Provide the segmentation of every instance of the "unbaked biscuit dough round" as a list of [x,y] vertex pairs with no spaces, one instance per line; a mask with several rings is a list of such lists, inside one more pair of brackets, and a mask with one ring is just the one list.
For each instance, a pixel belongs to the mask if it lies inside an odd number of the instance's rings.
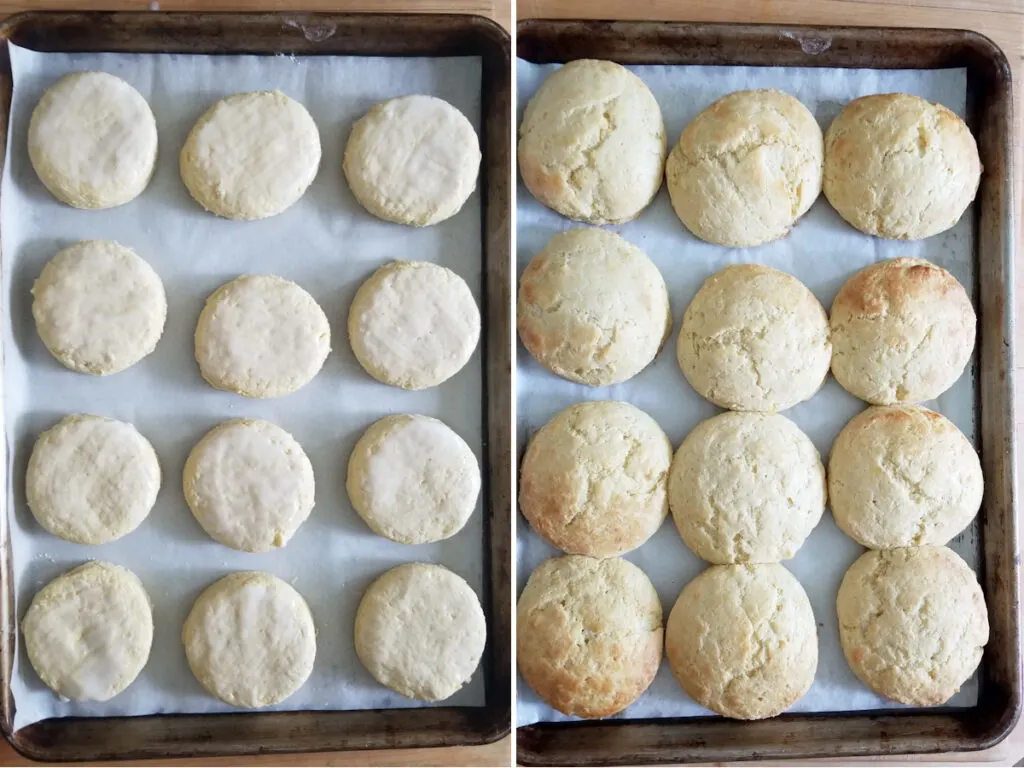
[[299,389],[311,381],[320,370],[330,350],[330,329],[326,315],[310,294],[295,283],[273,275],[244,275],[223,285],[209,296],[200,315],[195,334],[195,354],[203,378],[214,387],[254,398],[269,398],[283,396]]
[[942,545],[865,551],[846,572],[838,593],[837,608],[841,645],[852,672],[874,691],[897,702],[917,706],[937,706],[949,700],[977,668],[990,633],[985,599],[974,572],[957,554]]
[[442,99],[425,95],[411,95],[396,98],[377,104],[355,123],[345,148],[343,167],[349,186],[359,203],[371,214],[387,221],[421,227],[436,224],[455,215],[475,189],[481,158],[478,137],[471,123],[459,110]]
[[637,700],[652,683],[662,660],[663,638],[662,606],[650,579],[634,564],[617,557],[603,559],[569,555],[545,560],[532,573],[517,603],[517,665],[525,681],[540,697],[560,712],[584,718],[606,717],[618,713]]
[[278,91],[260,91],[236,94],[218,101],[202,115],[191,130],[180,153],[179,164],[181,177],[193,198],[205,209],[219,216],[239,220],[263,219],[281,213],[299,200],[315,178],[321,158],[319,134],[315,123],[303,105]]
[[35,518],[43,528],[60,538],[80,544],[101,544],[111,542],[135,530],[149,514],[155,502],[161,483],[161,472],[157,457],[150,443],[131,424],[97,416],[77,414],[67,416],[38,437],[29,460],[26,479],[27,502]]
[[919,545],[943,545],[968,526],[980,509],[984,483],[979,457],[970,441],[953,423],[940,414],[918,406],[870,407],[852,419],[840,433],[832,447],[829,463],[829,498],[834,519],[841,529],[858,542],[871,549],[882,549]]
[[86,71],[65,75],[47,90],[32,113],[28,134],[28,151],[32,165],[43,184],[59,200],[76,208],[89,209],[106,209],[127,203],[139,195],[147,186],[153,174],[157,153],[157,129],[153,114],[147,102],[130,84],[106,72]]
[[277,577],[261,572],[235,572],[218,580],[203,591],[194,604],[183,626],[182,639],[190,668],[196,678],[210,694],[235,707],[256,708],[276,704],[287,698],[303,685],[312,670],[316,649],[315,625],[307,603],[294,588]]
[[480,332],[480,314],[470,289],[462,278],[449,269],[424,261],[393,261],[381,267],[360,286],[353,300],[348,317],[348,335],[355,356],[365,371],[378,381],[410,390],[417,390],[437,386],[453,376],[465,366],[477,345]]
[[183,473],[184,496],[195,518],[212,538],[228,547],[245,552],[265,552],[285,545],[308,517],[314,505],[315,487],[312,465],[300,445],[288,432],[269,422],[252,419],[233,419],[222,423],[210,430],[190,452]]
[[720,407],[743,411],[775,412],[784,410],[811,398],[821,387],[828,373],[832,350],[827,316],[819,301],[799,280],[788,274],[760,264],[729,265],[713,275],[702,285],[684,314],[677,346],[677,360],[686,379],[698,393]]
[[119,372],[131,366],[152,352],[163,333],[167,310],[166,296],[162,282],[150,265],[130,249],[112,241],[81,241],[61,251],[48,262],[33,286],[33,314],[38,332],[48,350],[65,367],[78,372],[103,375]]
[[793,557],[820,520],[826,504],[825,471],[818,453],[810,439],[792,422],[778,414],[727,412],[700,423],[685,439],[675,455],[669,479],[669,503],[677,528],[688,547],[701,558],[713,564],[778,562]]
[[837,381],[850,393],[872,404],[916,403],[934,399],[949,389],[962,374],[973,352],[976,329],[976,315],[965,289],[948,271],[923,259],[898,258],[873,264],[855,274],[842,286],[833,303],[830,320],[834,352],[830,367]]
[[647,255],[615,233],[595,228],[569,230],[554,236],[530,262],[520,280],[518,299],[518,332],[526,349],[545,367],[568,380],[593,386],[605,386],[629,380],[654,360],[671,331],[672,320],[667,289],[661,273]]
[[666,133],[660,109],[648,86],[630,71],[615,62],[583,59],[568,63],[549,76],[530,100],[521,123],[517,157],[524,184],[538,201],[570,219],[596,224],[619,224],[635,218],[651,202],[661,185],[666,156]]
[[441,421],[421,415],[392,415],[384,418],[371,425],[355,445],[348,464],[346,489],[355,510],[374,532],[401,543],[420,544],[449,538],[461,530],[475,509],[481,486],[480,468],[472,451],[463,439]]
[[666,180],[673,207],[683,224],[696,236],[711,243],[733,247],[756,246],[784,237],[797,220],[810,208],[822,189],[823,139],[821,129],[811,112],[795,98],[777,89],[734,91],[711,104],[686,127],[666,163]]
[[866,234],[892,239],[917,240],[940,233],[955,225],[976,195],[982,169],[976,143],[966,124],[947,108],[906,93],[874,94],[853,100],[838,114],[826,131],[823,190],[833,207],[848,223]]
[[541,536],[566,553],[603,557],[621,554],[639,547],[658,530],[668,513],[667,484],[673,449],[665,433],[649,415],[628,403],[612,401],[581,402],[558,413],[532,437],[521,466],[519,502],[524,517]]
[[150,601],[140,580],[128,569],[102,561],[91,561],[59,576],[36,593],[21,624],[28,659],[43,682],[62,698],[78,701],[107,701],[128,687],[148,662],[153,636],[153,622]]
[[726,717],[745,720],[771,718],[788,709],[806,693],[813,683],[818,661],[817,625],[807,594],[794,576],[780,564],[711,566],[684,587],[669,616],[666,629],[666,657],[682,689],[698,703]]
[[425,701],[438,701],[449,698],[469,680],[477,668],[485,646],[487,631],[485,616],[475,593],[463,579],[443,566],[424,563],[409,563],[389,570],[373,582],[362,597],[356,614],[354,635],[356,652],[362,664],[379,683],[405,696]]

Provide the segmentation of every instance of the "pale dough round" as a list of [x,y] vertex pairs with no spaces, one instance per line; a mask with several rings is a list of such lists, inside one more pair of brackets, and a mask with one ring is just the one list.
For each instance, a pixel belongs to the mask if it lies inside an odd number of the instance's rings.
[[614,61],[584,60],[571,61],[549,76],[530,100],[521,123],[517,157],[524,184],[538,201],[571,219],[596,224],[619,224],[635,218],[653,199],[661,185],[666,153],[666,134],[661,111],[651,91],[638,77]]
[[830,367],[837,381],[850,393],[872,404],[916,403],[934,399],[949,389],[962,374],[973,352],[976,330],[976,315],[964,287],[945,269],[922,259],[898,258],[873,264],[855,274],[843,284],[833,303],[830,320],[834,352]]
[[139,195],[147,186],[153,174],[157,153],[157,129],[153,114],[146,100],[128,83],[107,72],[74,72],[63,77],[47,90],[32,113],[28,134],[28,151],[32,165],[43,184],[59,200],[76,208],[89,209],[106,209],[127,203]]
[[252,571],[231,573],[206,588],[195,602],[183,626],[182,639],[190,669],[196,678],[210,694],[235,707],[256,708],[277,704],[291,695],[304,684],[312,671],[316,650],[316,634],[312,615],[303,597],[289,584],[270,574]]
[[198,522],[213,539],[233,549],[248,552],[263,552],[285,546],[314,507],[315,487],[312,465],[299,443],[285,430],[269,422],[252,419],[235,419],[221,423],[208,432],[190,452],[183,473],[184,494],[189,507]]
[[214,387],[254,398],[270,398],[286,395],[308,384],[319,372],[330,350],[330,328],[326,315],[310,294],[295,283],[273,275],[244,275],[223,285],[209,296],[200,315],[195,333],[195,354],[203,378]]
[[684,587],[669,616],[666,629],[666,657],[682,689],[698,703],[726,717],[745,720],[771,718],[788,709],[806,693],[813,683],[818,661],[817,625],[807,594],[795,577],[783,565],[773,564],[711,566]]
[[917,406],[870,407],[852,419],[840,433],[832,447],[829,464],[829,497],[834,520],[841,529],[858,542],[871,549],[883,549],[915,545],[943,545],[968,526],[981,506],[984,482],[979,456],[966,436],[950,421],[940,414]]
[[456,108],[442,99],[425,95],[411,95],[393,99],[377,104],[355,123],[345,147],[343,169],[350,188],[358,201],[368,212],[387,221],[421,227],[436,224],[455,215],[475,189],[481,158],[478,137],[470,121]]
[[828,373],[832,352],[827,316],[819,301],[799,280],[788,274],[760,264],[739,264],[726,267],[710,277],[701,287],[684,314],[677,347],[677,358],[685,378],[697,392],[720,407],[743,411],[778,412],[809,399],[820,389]]
[[372,583],[361,599],[355,618],[355,649],[362,664],[379,683],[405,696],[425,701],[438,701],[449,698],[469,680],[477,668],[485,647],[487,632],[485,616],[475,592],[462,578],[439,564],[409,563],[389,570]]
[[26,481],[27,500],[32,513],[43,528],[60,538],[80,544],[102,544],[116,540],[136,529],[148,515],[155,503],[161,482],[161,472],[157,457],[150,443],[131,424],[97,416],[76,414],[67,416],[38,437],[29,460]]
[[666,162],[666,181],[674,210],[685,226],[696,236],[711,243],[733,247],[756,246],[782,238],[815,201],[821,190],[823,155],[822,131],[811,112],[798,100],[782,91],[766,89],[732,92],[705,108],[685,129]]
[[303,105],[278,91],[261,91],[236,94],[218,101],[202,115],[191,130],[180,154],[179,163],[181,177],[193,198],[205,209],[219,216],[239,220],[263,219],[281,213],[299,200],[316,177],[321,157],[320,139],[316,125]]
[[554,546],[568,553],[601,557],[621,554],[639,547],[658,530],[668,513],[667,480],[672,458],[672,443],[651,416],[628,403],[612,401],[582,402],[560,411],[532,437],[522,462],[519,496],[520,510],[533,528]]
[[429,388],[443,383],[463,368],[477,346],[481,323],[478,307],[466,282],[452,270],[430,263],[419,261],[393,261],[381,267],[360,286],[353,300],[348,317],[348,335],[355,356],[365,371],[378,381],[410,390]]
[[814,444],[796,425],[781,415],[727,412],[700,423],[685,439],[674,457],[669,480],[669,503],[677,528],[688,547],[701,558],[713,564],[778,562],[793,557],[822,517],[826,502],[825,470]]
[[974,199],[982,170],[976,143],[968,127],[958,116],[945,107],[908,94],[892,93],[870,95],[853,100],[837,115],[826,132],[823,187],[826,197],[843,219],[866,234],[892,239],[915,240],[938,234],[954,226]]
[[569,555],[545,560],[532,573],[517,603],[517,665],[525,681],[541,698],[562,713],[585,718],[605,717],[618,713],[637,700],[652,683],[662,660],[663,638],[662,606],[650,579],[634,564],[617,557],[603,559]]
[[613,232],[592,228],[569,230],[554,236],[540,253],[533,258],[520,279],[518,299],[518,331],[525,347],[544,367],[569,380],[593,386],[605,386],[629,380],[652,362],[662,347],[673,325],[665,279],[645,253]]
[[48,262],[33,286],[33,314],[38,332],[48,350],[65,367],[78,372],[103,375],[119,372],[131,366],[152,352],[163,333],[167,311],[166,297],[162,281],[150,265],[131,250],[114,241],[81,241],[61,251]]
[[977,668],[990,633],[985,599],[974,572],[958,555],[944,546],[923,546],[865,552],[848,570],[838,591],[837,608],[841,645],[852,672],[874,691],[897,702],[918,706],[937,706],[949,700]]
[[463,439],[441,421],[421,415],[393,415],[379,420],[367,429],[354,448],[348,463],[346,489],[355,510],[374,532],[398,542],[408,544],[421,544],[449,538],[461,530],[475,509],[481,486],[480,468],[472,451]]
[[126,568],[100,561],[91,561],[59,576],[36,593],[21,624],[28,659],[43,682],[61,697],[77,701],[107,701],[129,686],[145,666],[149,657],[153,635],[152,610],[148,596],[139,578]]

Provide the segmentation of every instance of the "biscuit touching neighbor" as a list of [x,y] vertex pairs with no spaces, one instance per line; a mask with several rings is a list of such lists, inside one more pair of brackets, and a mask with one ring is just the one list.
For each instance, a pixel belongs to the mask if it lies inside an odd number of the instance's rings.
[[635,218],[651,202],[661,185],[666,153],[666,133],[660,109],[648,87],[630,71],[614,62],[585,59],[569,62],[548,77],[527,104],[519,134],[518,159],[520,173],[527,188],[537,200],[569,219],[595,224],[619,224]]
[[554,236],[529,264],[521,277],[518,296],[518,331],[523,344],[539,363],[558,375],[575,382],[595,386],[605,386],[629,380],[651,363],[662,347],[673,325],[665,281],[656,266],[641,250],[613,232],[594,228],[569,230]]

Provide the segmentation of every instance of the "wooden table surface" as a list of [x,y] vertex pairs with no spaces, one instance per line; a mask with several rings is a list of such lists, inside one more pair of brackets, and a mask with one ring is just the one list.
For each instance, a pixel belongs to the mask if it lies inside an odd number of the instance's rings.
[[[1013,67],[1016,132],[1015,189],[1018,232],[1024,231],[1024,218],[1021,214],[1022,165],[1021,152],[1024,142],[1021,98],[1024,75],[1024,0],[641,0],[518,0],[513,12],[512,0],[257,0],[119,0],[90,3],[72,0],[29,0],[25,2],[0,1],[0,16],[28,9],[71,10],[75,9],[252,11],[261,10],[347,11],[469,13],[488,16],[510,29],[514,12],[516,18],[593,18],[597,19],[761,22],[766,23],[936,27],[973,29],[990,37],[1004,50]],[[181,760],[161,764],[226,766],[243,765],[342,766],[472,766],[509,765],[512,740],[505,739],[495,744],[468,748],[335,753],[195,761]],[[909,763],[1014,765],[1024,759],[1024,722],[1000,746],[984,752],[913,757],[898,761],[842,761],[844,765]],[[35,765],[17,755],[6,743],[0,740],[0,766]],[[1018,267],[1017,308],[1024,306],[1024,269]],[[1024,431],[1024,409],[1018,408],[1017,425],[1019,435]],[[1024,391],[1024,378],[1018,365],[1018,391]],[[840,761],[816,761],[824,766]]]

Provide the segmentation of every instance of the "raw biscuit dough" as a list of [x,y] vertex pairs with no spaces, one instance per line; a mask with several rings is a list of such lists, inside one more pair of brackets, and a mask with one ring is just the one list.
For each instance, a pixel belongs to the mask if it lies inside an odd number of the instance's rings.
[[119,372],[131,366],[152,352],[163,333],[167,310],[166,296],[162,282],[150,265],[130,249],[112,241],[80,241],[61,251],[47,263],[32,288],[33,301],[32,310],[38,332],[48,350],[65,367],[78,372],[103,375]]
[[127,203],[139,195],[147,186],[153,174],[157,153],[157,129],[153,114],[146,100],[127,82],[106,72],[86,71],[67,74],[48,89],[32,113],[28,133],[28,151],[32,165],[43,184],[57,199],[76,208],[89,209],[106,209]]
[[935,235],[955,226],[977,193],[982,169],[976,143],[967,125],[957,115],[945,107],[908,94],[894,93],[870,95],[853,100],[837,115],[826,132],[823,189],[828,200],[843,219],[864,233],[890,239],[915,240]]
[[829,498],[834,520],[841,529],[858,542],[871,549],[884,549],[924,544],[943,545],[966,528],[978,513],[982,500],[984,481],[979,457],[970,441],[952,422],[940,414],[918,406],[870,407],[852,419],[840,433],[832,447],[829,465]]
[[152,510],[161,484],[161,472],[157,457],[150,443],[131,424],[97,416],[77,414],[67,416],[38,437],[29,460],[26,479],[27,502],[35,518],[43,528],[60,538],[80,544],[104,544],[118,539],[136,529]]
[[439,564],[409,563],[389,570],[372,583],[361,599],[355,618],[355,649],[362,664],[379,683],[405,696],[425,701],[438,701],[449,698],[467,682],[477,668],[485,646],[487,630],[485,617],[475,592],[462,578]]
[[556,374],[575,382],[596,386],[616,385],[633,377],[654,360],[671,331],[672,323],[668,292],[661,273],[647,255],[615,233],[595,228],[580,228],[556,234],[531,261],[521,277],[518,298],[518,331],[525,347],[537,361]]
[[788,709],[806,693],[813,683],[818,661],[817,625],[807,594],[794,576],[780,564],[711,566],[684,587],[669,616],[666,631],[666,657],[682,689],[698,703],[726,717],[745,720],[771,718]]
[[528,103],[521,126],[517,155],[520,172],[526,186],[537,200],[570,219],[596,224],[619,224],[636,218],[655,196],[661,185],[666,153],[666,133],[660,108],[648,87],[630,71],[615,62],[583,59],[569,62],[548,77]]
[[244,275],[223,285],[209,296],[200,315],[195,334],[195,354],[203,378],[214,387],[254,398],[270,398],[286,395],[306,385],[317,375],[330,351],[330,329],[326,315],[310,294],[295,283],[273,275]]
[[685,438],[674,458],[669,479],[669,503],[677,528],[688,547],[701,558],[713,564],[778,562],[793,557],[820,520],[826,504],[825,470],[814,444],[795,424],[779,414],[727,412],[702,422]]
[[729,265],[713,275],[702,285],[684,314],[677,346],[677,360],[688,382],[702,396],[721,407],[741,411],[778,412],[809,399],[820,389],[828,373],[832,352],[827,316],[819,301],[796,277],[760,264]]
[[346,489],[355,510],[374,532],[401,543],[420,544],[449,538],[461,530],[475,509],[481,486],[480,468],[472,451],[463,439],[441,421],[421,415],[392,415],[377,421],[363,435],[354,448],[348,463]]
[[235,419],[221,423],[205,435],[191,451],[185,464],[183,482],[185,498],[195,518],[213,539],[231,548],[247,552],[265,552],[285,545],[308,517],[314,505],[315,487],[312,465],[300,445],[288,432],[269,422],[252,419]]
[[278,91],[259,91],[238,94],[219,100],[202,115],[191,130],[180,154],[179,163],[181,177],[193,198],[205,209],[219,216],[239,220],[263,219],[281,213],[299,200],[316,177],[321,157],[320,139],[316,125],[303,105]]
[[139,578],[126,568],[100,561],[91,561],[59,576],[36,593],[21,624],[29,661],[43,682],[62,698],[78,701],[107,701],[129,686],[148,662],[153,636],[152,610],[148,596]]
[[260,572],[236,572],[222,578],[205,589],[194,604],[183,626],[182,639],[190,668],[196,678],[210,694],[235,707],[258,708],[276,704],[284,700],[304,684],[312,670],[316,651],[315,628],[310,610],[301,595],[287,583],[269,574]]
[[777,89],[734,91],[711,104],[686,127],[666,163],[666,182],[675,212],[687,228],[698,237],[711,243],[733,247],[758,246],[784,237],[799,218],[807,212],[822,190],[823,140],[821,129],[811,112],[795,98]]
[[466,282],[454,272],[438,265],[421,261],[393,261],[381,267],[360,286],[353,300],[348,317],[348,335],[355,356],[365,371],[378,381],[410,390],[424,389],[441,384],[463,368],[477,346],[481,324],[479,310]]
[[618,713],[637,700],[652,683],[662,660],[663,639],[662,606],[650,579],[636,565],[617,557],[603,559],[569,555],[545,560],[532,573],[517,603],[517,665],[525,681],[539,696],[560,712],[584,718],[606,717]]
[[974,572],[957,554],[942,545],[865,551],[848,570],[838,591],[837,608],[841,645],[852,671],[875,692],[895,701],[915,706],[937,706],[949,700],[977,668],[990,633],[985,599]]
[[567,553],[603,557],[621,554],[639,547],[658,530],[668,513],[667,484],[672,457],[672,444],[657,423],[646,413],[625,402],[595,401],[575,404],[558,413],[532,437],[521,465],[519,503],[523,514],[532,527],[551,544]]
[[355,123],[345,147],[343,169],[350,188],[360,204],[373,215],[388,221],[422,227],[436,224],[455,215],[475,189],[481,158],[478,137],[471,123],[460,111],[442,99],[425,95],[409,95],[379,103]]

